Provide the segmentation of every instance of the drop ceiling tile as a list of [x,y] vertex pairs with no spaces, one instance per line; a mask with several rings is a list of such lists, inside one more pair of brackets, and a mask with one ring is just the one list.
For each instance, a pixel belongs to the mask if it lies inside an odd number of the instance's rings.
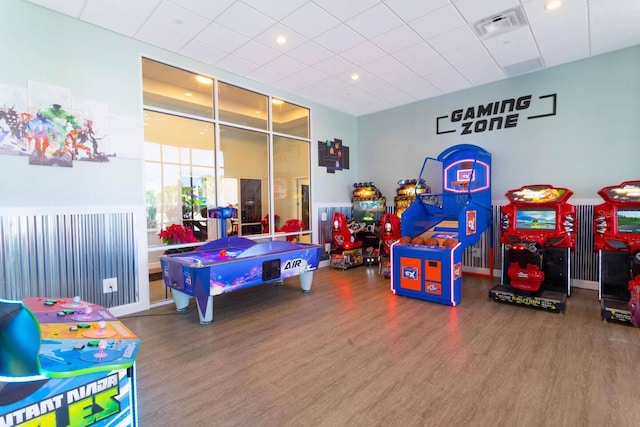
[[410,65],[438,55],[438,53],[430,46],[427,43],[423,42],[406,48],[394,53],[392,56],[399,60],[401,62],[406,65]]
[[466,27],[461,27],[440,35],[433,37],[428,40],[429,45],[441,54],[459,49],[466,46],[471,45],[478,42],[478,39],[474,32],[465,26]]
[[453,6],[448,5],[425,15],[419,18],[409,22],[409,26],[415,30],[418,34],[426,40],[436,36],[466,25],[466,23]]
[[402,19],[407,22],[411,21],[450,4],[449,0],[431,0],[427,1],[405,0],[384,0],[384,4]]
[[590,49],[589,43],[585,42],[575,45],[566,45],[561,48],[555,49],[542,50],[542,57],[546,66],[549,67],[577,60],[589,55]]
[[235,50],[232,54],[237,57],[256,64],[261,65],[271,61],[281,55],[279,52],[252,40]]
[[490,58],[484,58],[486,59],[470,61],[463,63],[459,63],[455,65],[456,70],[466,79],[474,85],[479,85],[498,80],[504,79],[506,76],[505,72]]
[[[95,3],[96,3],[113,8],[130,15],[143,19],[147,19],[156,7],[160,4],[161,0],[139,0],[135,1],[125,0],[88,0],[86,3],[85,9]],[[70,3],[66,1],[62,2],[58,1],[58,3]]]
[[415,63],[410,65],[409,68],[416,72],[420,76],[428,80],[428,77],[433,74],[437,74],[446,71],[451,71],[452,69],[450,65],[446,60],[439,56],[435,56],[426,60]]
[[444,53],[443,57],[455,67],[460,64],[477,61],[493,61],[487,50],[482,43],[478,42],[475,43],[456,50]]
[[414,96],[417,100],[429,98],[441,95],[444,93],[439,89],[424,79],[419,77],[415,77],[415,78],[408,80],[403,81],[402,83],[397,85],[403,92],[408,93]]
[[[217,17],[235,1],[233,0],[217,0],[213,1],[191,0],[170,0],[170,1],[203,17],[209,20],[213,20]],[[138,3],[139,0],[134,1],[128,0],[119,0],[122,1],[127,1],[129,4]]]
[[212,65],[214,65],[223,58],[228,54],[225,52],[195,40],[192,40],[184,46],[179,52],[183,55],[197,60]]
[[295,78],[306,83],[310,85],[329,78],[330,76],[327,74],[312,67],[308,67],[293,74]]
[[628,32],[617,36],[600,39],[601,40],[592,41],[591,55],[596,55],[640,44],[640,31],[635,31],[633,32]]
[[208,25],[208,20],[190,11],[181,7],[165,1],[158,6],[147,20],[150,23],[187,37],[192,38]]
[[98,2],[89,2],[83,10],[81,15],[81,19],[98,26],[132,37],[144,23],[143,19],[122,12],[118,10],[104,5]]
[[402,26],[375,37],[370,41],[379,47],[389,53],[393,53],[424,41],[413,30],[406,26]]
[[245,76],[260,67],[254,63],[232,55],[229,55],[217,62],[216,67],[220,68],[240,76]]
[[326,88],[328,94],[339,92],[337,91],[342,91],[347,87],[348,87],[350,83],[333,77],[329,77],[329,78],[321,82]]
[[321,82],[316,84],[311,84],[300,89],[297,92],[299,95],[307,98],[312,99],[323,97],[329,95],[326,87]]
[[379,3],[379,1],[377,0],[314,0],[314,2],[336,18],[342,21],[346,21],[366,10]]
[[196,40],[223,51],[227,52],[231,52],[249,41],[250,39],[217,23],[213,22],[206,27],[202,32],[195,37]]
[[589,7],[590,15],[590,20],[593,25],[607,21],[616,20],[621,17],[633,14],[640,13],[640,2],[636,0],[616,0],[615,5],[610,1],[606,1],[591,3]]
[[183,35],[176,33],[148,22],[141,27],[135,35],[135,38],[153,45],[158,46],[173,51],[178,51],[190,40]]
[[450,71],[443,71],[429,75],[427,80],[436,88],[445,93],[450,93],[471,87],[471,83],[457,72],[455,72],[452,67]]
[[384,51],[375,46],[373,43],[367,41],[340,53],[342,57],[355,64],[360,66],[367,63],[380,58],[386,55]]
[[285,77],[285,75],[270,70],[264,67],[259,67],[248,74],[247,77],[251,79],[271,85]]
[[640,29],[640,13],[631,13],[623,16],[620,16],[615,19],[594,23],[591,27],[591,34],[592,42],[597,41],[604,40],[609,38],[621,36],[625,33],[635,31]]
[[538,57],[538,51],[528,27],[523,27],[510,32],[506,33],[484,40],[483,43],[496,61],[500,66],[504,66],[522,62]]
[[293,94],[295,93],[306,85],[305,83],[300,81],[296,79],[292,76],[288,76],[274,83],[275,87],[289,92]]
[[389,73],[381,74],[380,77],[387,82],[395,86],[400,86],[405,82],[414,80],[420,77],[412,70],[407,67],[406,66]]
[[346,22],[347,25],[366,38],[371,38],[379,35],[398,27],[404,23],[401,20],[387,8],[383,5],[380,4],[365,11]]
[[362,68],[374,75],[378,76],[382,76],[389,73],[403,69],[404,65],[394,58],[390,56],[384,56],[368,63],[362,66]]
[[537,39],[537,44],[539,49],[543,56],[547,53],[561,49],[563,50],[567,49],[571,50],[575,46],[583,45],[588,48],[589,44],[588,40],[589,40],[588,30],[586,29],[578,29],[558,35],[554,37],[541,39]]
[[[282,19],[305,4],[308,0],[279,0],[275,1],[255,0],[243,0],[243,2],[255,9],[277,21]],[[217,0],[211,3],[215,3],[219,0]],[[201,0],[193,0],[196,1],[203,1]]]
[[[283,53],[287,52],[308,41],[308,39],[295,31],[279,23],[277,23],[266,30],[254,38],[254,40],[259,42],[264,45]],[[284,44],[279,44],[275,41],[277,37],[281,35],[287,37],[287,42]]]
[[307,41],[307,42],[288,52],[287,55],[308,65],[312,65],[317,63],[334,55],[331,51],[321,46],[313,41]]
[[[455,6],[468,23],[473,23],[484,18],[490,17],[505,11],[519,6],[519,0],[495,0],[489,1],[467,0],[455,0]],[[541,4],[544,0],[540,0]]]
[[25,0],[31,3],[68,15],[75,17],[79,17],[81,12],[84,5],[84,0],[70,0],[63,2],[58,1],[60,0]]
[[345,75],[356,66],[352,63],[339,56],[333,56],[328,58],[313,65],[315,69],[316,68],[332,76]]
[[232,6],[225,10],[215,21],[219,24],[224,26],[248,38],[253,38],[275,24],[274,20],[241,2],[234,2]]
[[584,31],[585,36],[587,36],[588,26],[588,17],[586,9],[574,9],[565,13],[559,14],[548,19],[530,24],[533,33],[537,40],[542,39],[552,38],[565,33],[580,29]]
[[335,53],[340,53],[365,41],[365,39],[350,28],[343,24],[339,24],[328,31],[313,39],[319,44]]
[[307,65],[285,54],[278,57],[272,61],[264,65],[268,69],[275,72],[283,74],[287,76],[293,75],[303,69],[307,67]]
[[523,2],[522,6],[527,18],[527,20],[530,24],[545,20],[554,18],[555,17],[571,11],[581,10],[586,13],[587,9],[587,0],[563,0],[563,4],[560,8],[553,10],[546,10],[542,1],[534,0],[531,1]]
[[307,3],[289,15],[281,21],[285,25],[293,29],[299,33],[309,38],[315,37],[325,32],[339,24],[339,21],[314,3]]

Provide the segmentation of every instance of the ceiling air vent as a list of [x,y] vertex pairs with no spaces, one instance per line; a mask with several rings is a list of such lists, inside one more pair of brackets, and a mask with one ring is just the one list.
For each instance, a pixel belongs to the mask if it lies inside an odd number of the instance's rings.
[[524,13],[520,7],[516,7],[480,20],[475,23],[473,27],[475,32],[481,40],[484,40],[519,28],[528,24],[527,23]]

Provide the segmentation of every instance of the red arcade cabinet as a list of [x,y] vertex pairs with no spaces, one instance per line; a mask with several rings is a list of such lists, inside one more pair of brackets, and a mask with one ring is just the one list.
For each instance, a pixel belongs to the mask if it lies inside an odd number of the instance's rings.
[[597,193],[606,201],[594,208],[593,230],[594,234],[594,249],[599,255],[599,298],[601,302],[601,316],[604,321],[611,321],[640,327],[640,181],[627,181],[615,186],[604,187]]
[[401,233],[400,220],[396,214],[390,213],[385,213],[381,219],[381,223],[379,241],[380,239],[379,273],[385,277],[389,277],[391,273],[391,246],[401,238]]
[[489,292],[489,298],[496,301],[510,303],[557,312],[564,311],[567,296],[570,295],[570,255],[575,246],[575,229],[576,207],[567,203],[573,192],[565,188],[557,188],[550,185],[532,185],[509,191],[505,194],[511,203],[501,208],[501,223],[502,265],[501,284],[495,286]]

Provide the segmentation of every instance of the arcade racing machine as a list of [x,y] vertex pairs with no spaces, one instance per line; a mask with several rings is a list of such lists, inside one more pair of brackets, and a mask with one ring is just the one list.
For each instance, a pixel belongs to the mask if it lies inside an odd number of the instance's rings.
[[377,230],[381,219],[386,210],[386,200],[372,182],[366,183],[354,183],[351,214],[350,222],[342,213],[334,212],[332,220],[332,247],[330,265],[335,268],[345,269],[363,264],[370,265],[378,263],[379,253],[379,238]]
[[576,208],[566,202],[574,192],[564,188],[557,188],[550,185],[532,185],[509,191],[505,194],[511,203],[501,208],[501,226],[502,262],[501,283],[489,290],[489,298],[496,301],[515,304],[557,312],[564,312],[566,299],[570,294],[570,255],[575,246],[575,228]]
[[[398,187],[396,190],[396,195],[394,198],[394,206],[397,217],[401,219],[403,212],[416,200],[416,194],[417,180],[415,179],[398,180]],[[417,190],[422,193],[429,193],[430,189],[426,185],[421,185]]]
[[[484,231],[491,226],[492,217],[490,179],[491,169],[491,154],[483,149],[473,145],[464,144],[451,147],[444,151],[436,158],[425,158],[416,187],[416,199],[402,215],[400,240],[391,246],[391,289],[395,294],[455,306],[461,301],[462,269],[462,254],[465,248],[477,242]],[[431,192],[421,191],[429,187]]]
[[598,193],[606,202],[595,207],[593,224],[594,238],[594,249],[599,255],[599,298],[601,302],[601,316],[604,321],[611,321],[640,327],[640,181],[628,181],[616,186],[604,187]]
[[378,266],[379,264],[379,273],[386,278],[391,276],[391,246],[401,238],[401,231],[400,220],[396,214],[390,213],[385,213],[381,220],[380,234],[379,237],[380,245]]

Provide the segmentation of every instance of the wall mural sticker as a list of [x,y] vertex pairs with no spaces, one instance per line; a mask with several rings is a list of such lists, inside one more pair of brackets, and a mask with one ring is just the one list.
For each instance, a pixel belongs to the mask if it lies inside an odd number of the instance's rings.
[[318,156],[319,166],[326,167],[327,173],[335,173],[336,170],[349,169],[349,147],[344,146],[341,139],[334,138],[334,140],[318,141]]
[[28,157],[30,165],[72,167],[75,161],[108,162],[110,157],[115,157],[115,153],[105,152],[107,133],[105,129],[109,121],[108,107],[100,103],[72,98],[68,89],[29,80],[27,94],[28,102],[18,103],[19,90],[14,88],[13,92],[5,86],[0,88],[0,150],[0,154],[19,155]]

